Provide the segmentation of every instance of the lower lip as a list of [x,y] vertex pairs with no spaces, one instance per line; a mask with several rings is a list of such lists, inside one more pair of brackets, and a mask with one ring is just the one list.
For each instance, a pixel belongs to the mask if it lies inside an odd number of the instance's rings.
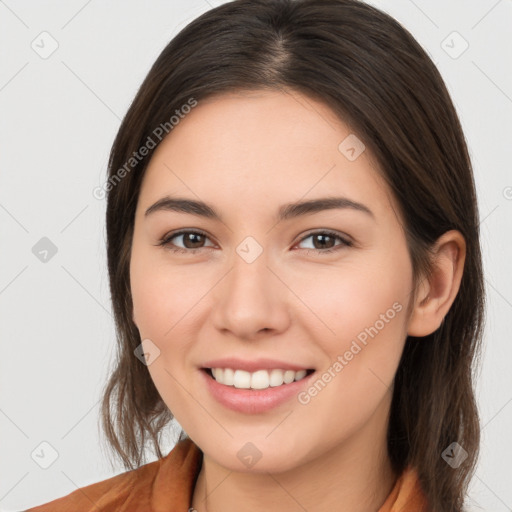
[[277,407],[295,397],[307,383],[314,372],[300,380],[291,383],[269,388],[263,390],[241,389],[225,385],[219,383],[204,370],[200,370],[211,394],[219,403],[228,408],[235,411],[247,414],[256,414],[265,412]]

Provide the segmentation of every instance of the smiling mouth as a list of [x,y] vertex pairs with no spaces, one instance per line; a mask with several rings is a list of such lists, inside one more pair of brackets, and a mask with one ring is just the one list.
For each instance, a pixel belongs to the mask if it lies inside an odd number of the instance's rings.
[[313,369],[295,371],[276,369],[268,370],[264,369],[251,372],[229,368],[202,368],[202,370],[218,383],[223,385],[241,389],[264,390],[273,387],[285,386],[294,382],[299,381],[311,375],[314,371]]

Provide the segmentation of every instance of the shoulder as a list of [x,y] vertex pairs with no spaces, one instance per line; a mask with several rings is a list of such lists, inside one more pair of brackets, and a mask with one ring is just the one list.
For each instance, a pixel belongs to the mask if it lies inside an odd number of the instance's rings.
[[378,512],[426,512],[430,510],[428,500],[422,487],[417,469],[412,466],[407,466],[397,479],[393,488],[382,506]]
[[164,500],[170,504],[184,503],[186,511],[200,467],[202,454],[197,446],[188,438],[181,441],[163,458],[135,469],[110,478],[78,489],[65,496],[45,504],[30,509],[25,512],[93,512],[101,511],[132,512],[151,510]]

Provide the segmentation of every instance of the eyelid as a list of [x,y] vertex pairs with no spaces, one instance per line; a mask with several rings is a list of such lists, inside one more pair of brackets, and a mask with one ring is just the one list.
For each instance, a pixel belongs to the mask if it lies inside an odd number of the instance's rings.
[[[340,248],[353,246],[353,242],[350,237],[333,230],[325,228],[316,228],[303,235],[293,246],[294,247],[310,237],[316,235],[323,234],[339,240],[343,243],[334,246],[333,248],[321,249],[303,249],[309,251],[314,251],[320,253],[327,253],[335,251]],[[170,247],[170,240],[181,235],[193,233],[200,235],[212,241],[209,234],[197,228],[185,228],[168,233],[162,237],[157,246],[162,246],[175,252],[186,253],[193,253],[203,249],[213,248],[210,246],[196,248],[192,248]]]
[[[156,245],[166,247],[170,244],[170,240],[181,235],[193,233],[199,235],[203,236],[211,241],[211,238],[209,234],[199,229],[195,228],[186,228],[173,231],[169,232],[162,237]],[[188,247],[184,249],[180,247],[168,247],[172,250],[179,252],[194,252],[203,249],[212,248],[212,246],[206,246],[208,247],[193,248],[189,249]]]
[[326,255],[331,254],[349,247],[353,247],[354,244],[351,238],[345,235],[343,235],[335,231],[328,229],[316,229],[309,232],[302,237],[294,246],[294,247],[302,242],[306,239],[312,236],[322,234],[341,241],[341,243],[333,246],[335,247],[323,249],[310,248],[300,249],[308,252],[312,251],[319,255]]
[[345,235],[333,230],[317,228],[313,230],[306,233],[297,243],[299,243],[310,237],[310,236],[322,234],[330,236],[334,238],[340,239],[344,244],[352,246],[353,242],[349,236]]

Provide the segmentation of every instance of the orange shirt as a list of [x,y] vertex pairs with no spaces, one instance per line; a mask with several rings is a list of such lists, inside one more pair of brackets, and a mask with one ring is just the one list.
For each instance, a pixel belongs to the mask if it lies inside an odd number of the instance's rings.
[[[188,438],[181,441],[162,459],[144,465],[139,468],[88,486],[80,488],[65,496],[48,503],[32,508],[26,512],[188,512],[191,505],[194,487],[202,462],[202,451]],[[400,477],[383,505],[378,512],[427,512],[426,499],[421,490],[415,469],[407,468]]]

